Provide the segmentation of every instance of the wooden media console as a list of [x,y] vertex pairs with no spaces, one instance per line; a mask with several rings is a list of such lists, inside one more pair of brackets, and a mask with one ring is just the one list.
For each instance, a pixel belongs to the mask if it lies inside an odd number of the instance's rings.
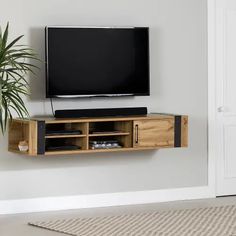
[[[72,154],[104,152],[135,151],[153,149],[167,148],[188,147],[188,117],[179,115],[153,114],[145,116],[108,117],[69,119],[41,118],[32,118],[28,120],[14,119],[9,123],[9,151],[35,156],[42,155],[56,155],[61,154],[63,155]],[[20,141],[25,141],[28,145],[28,151],[24,152],[19,151],[18,145]]]

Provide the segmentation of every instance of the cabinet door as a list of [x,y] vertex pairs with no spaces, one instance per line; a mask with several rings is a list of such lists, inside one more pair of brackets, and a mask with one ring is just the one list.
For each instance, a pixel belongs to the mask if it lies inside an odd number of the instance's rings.
[[172,118],[165,118],[167,119],[155,120],[135,120],[133,124],[133,146],[136,147],[157,147],[155,148],[162,147],[174,147],[174,119]]

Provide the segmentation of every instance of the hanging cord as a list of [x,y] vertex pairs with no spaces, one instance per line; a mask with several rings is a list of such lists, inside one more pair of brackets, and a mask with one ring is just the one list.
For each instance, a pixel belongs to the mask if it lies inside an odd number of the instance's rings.
[[55,118],[54,106],[53,108],[53,102],[52,98],[50,98],[51,108],[52,113]]

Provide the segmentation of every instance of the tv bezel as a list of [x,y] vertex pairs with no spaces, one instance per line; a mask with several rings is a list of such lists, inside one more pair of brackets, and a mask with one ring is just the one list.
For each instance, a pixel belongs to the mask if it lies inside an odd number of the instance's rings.
[[[150,46],[149,39],[149,27],[143,27],[127,26],[123,27],[115,26],[46,26],[45,29],[45,62],[46,82],[46,98],[82,98],[103,97],[114,97],[135,96],[150,96],[150,51],[149,44]],[[148,91],[144,93],[128,93],[130,94],[125,93],[119,94],[108,94],[110,93],[104,94],[96,94],[76,95],[51,95],[49,92],[49,74],[48,53],[48,29],[50,28],[79,28],[94,29],[99,28],[104,29],[131,29],[142,28],[147,29],[148,33],[147,40],[147,49],[148,47],[147,54],[148,74]]]

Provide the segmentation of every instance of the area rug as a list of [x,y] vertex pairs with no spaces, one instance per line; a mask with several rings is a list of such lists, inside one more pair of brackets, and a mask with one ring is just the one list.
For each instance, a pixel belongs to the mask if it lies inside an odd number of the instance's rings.
[[219,207],[214,207],[171,211],[142,213],[136,214],[128,214],[122,215],[101,217],[68,219],[29,223],[30,225],[40,227],[46,229],[55,231],[69,235],[78,236],[236,236],[236,206],[223,206]]

